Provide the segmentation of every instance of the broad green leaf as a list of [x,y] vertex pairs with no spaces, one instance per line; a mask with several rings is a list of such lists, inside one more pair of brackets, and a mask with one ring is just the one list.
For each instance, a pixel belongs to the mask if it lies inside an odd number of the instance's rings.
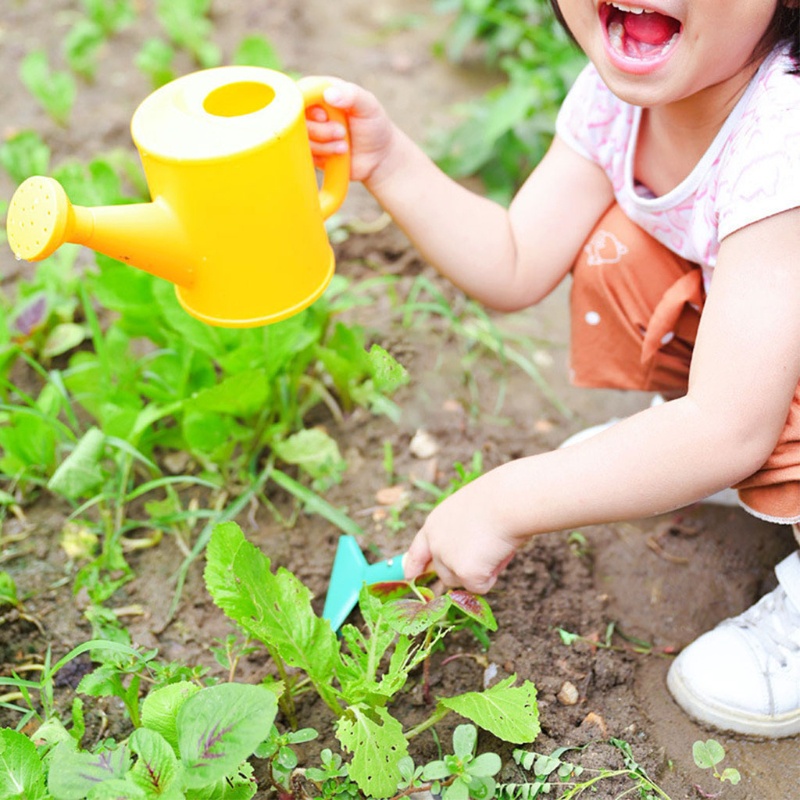
[[72,452],[58,468],[48,483],[48,488],[55,493],[71,499],[77,499],[90,494],[99,488],[105,480],[105,475],[101,465],[105,447],[105,435],[97,428],[93,427],[88,430],[77,444]]
[[274,694],[261,686],[235,683],[225,683],[203,689],[186,700],[178,712],[177,723],[179,750],[185,770],[186,786],[192,788],[205,786],[223,778],[254,752],[257,747],[268,735],[277,711],[277,701]]
[[257,790],[257,784],[253,776],[252,766],[246,762],[241,765],[233,772],[216,782],[200,788],[192,788],[185,790],[185,800],[250,800],[255,794]]
[[721,744],[712,738],[704,742],[702,741],[695,741],[692,749],[694,761],[698,767],[706,769],[711,768],[723,761],[725,757],[725,751]]
[[173,748],[177,754],[178,751],[177,715],[180,708],[187,699],[199,691],[200,687],[188,681],[182,681],[159,688],[148,694],[143,703],[141,715],[144,727],[160,734]]
[[5,140],[0,146],[0,162],[15,183],[21,183],[29,177],[36,175],[43,175],[49,173],[50,155],[50,148],[35,131],[29,130],[20,132]]
[[318,491],[323,491],[340,482],[347,467],[346,461],[342,458],[336,441],[320,428],[306,428],[284,439],[274,443],[273,448],[277,456],[287,463],[298,466],[314,480],[313,487]]
[[109,779],[95,785],[89,790],[86,796],[87,800],[147,800],[148,796],[145,790],[130,780],[124,779]]
[[388,353],[384,348],[377,344],[373,344],[369,351],[369,361],[375,389],[383,394],[391,394],[400,387],[408,383],[409,377],[407,370]]
[[2,728],[0,732],[0,797],[4,800],[45,800],[47,796],[43,766],[35,745],[27,736],[14,730]]
[[520,744],[533,742],[540,732],[535,686],[527,680],[519,687],[512,686],[517,676],[510,676],[482,692],[471,692],[450,698],[439,698],[439,704],[465,717],[484,729],[489,731],[499,738],[511,743]]
[[229,522],[215,526],[207,550],[207,563],[204,575],[207,588],[215,602],[226,614],[290,665],[304,670],[316,685],[323,686],[330,684],[338,654],[338,641],[328,622],[316,616],[311,605],[311,592],[290,572],[282,568],[275,573],[270,572],[270,560],[245,539],[238,525]]
[[262,36],[256,34],[244,37],[240,42],[233,55],[232,63],[236,65],[255,66],[278,70],[282,69],[281,59],[272,44]]
[[246,416],[254,414],[262,408],[268,400],[270,389],[262,369],[253,369],[233,375],[223,380],[216,385],[198,393],[187,405],[191,408],[199,411],[220,413],[236,416]]
[[48,789],[56,800],[83,800],[96,784],[111,780],[123,780],[131,768],[131,760],[127,747],[123,745],[113,750],[108,750],[98,753],[92,753],[74,750],[69,744],[59,744],[53,752],[49,766],[48,779]]
[[336,736],[346,751],[354,754],[348,773],[367,797],[381,798],[393,796],[402,777],[397,762],[408,753],[408,746],[401,723],[391,716],[386,708],[370,708],[350,707],[345,715],[337,723]]
[[235,427],[232,418],[222,416],[216,412],[206,412],[190,411],[183,415],[181,430],[187,446],[192,452],[207,454],[212,453],[229,441]]
[[156,731],[143,727],[134,731],[130,738],[129,743],[132,751],[139,757],[128,777],[149,796],[157,796],[163,799],[180,792],[183,778],[182,768],[170,743]]

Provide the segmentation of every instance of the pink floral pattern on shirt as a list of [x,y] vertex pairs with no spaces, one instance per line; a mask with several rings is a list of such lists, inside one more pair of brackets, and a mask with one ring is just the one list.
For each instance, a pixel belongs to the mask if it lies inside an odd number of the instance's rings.
[[719,253],[720,242],[728,235],[749,224],[800,205],[800,76],[789,74],[792,63],[785,48],[772,53],[763,64],[710,147],[686,179],[667,194],[656,197],[638,192],[633,179],[633,159],[642,109],[622,102],[609,91],[592,65],[588,65],[579,76],[561,108],[556,125],[557,134],[574,149],[603,168],[611,182],[618,203],[631,219],[677,254],[703,266],[707,284]]

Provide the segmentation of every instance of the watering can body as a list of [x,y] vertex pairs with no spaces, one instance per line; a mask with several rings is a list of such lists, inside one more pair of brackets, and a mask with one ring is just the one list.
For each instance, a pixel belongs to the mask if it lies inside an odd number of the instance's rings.
[[[61,186],[50,178],[33,177],[21,185],[10,202],[7,226],[11,246],[18,257],[36,261],[46,257],[65,241],[82,244],[175,283],[178,300],[189,313],[208,324],[229,327],[248,327],[273,323],[306,308],[324,292],[334,272],[334,256],[323,223],[343,202],[349,181],[349,155],[331,157],[319,189],[306,131],[304,107],[323,102],[324,78],[295,81],[280,72],[257,67],[220,67],[183,76],[152,93],[137,109],[130,124],[152,199],[150,203],[92,208],[72,206]],[[328,108],[330,116],[345,121],[337,110]]]

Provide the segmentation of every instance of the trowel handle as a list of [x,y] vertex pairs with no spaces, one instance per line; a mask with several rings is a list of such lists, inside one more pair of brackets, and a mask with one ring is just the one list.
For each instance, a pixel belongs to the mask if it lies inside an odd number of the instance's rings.
[[364,582],[369,584],[390,581],[399,581],[404,579],[404,555],[400,555],[369,565],[365,568]]
[[323,97],[323,93],[331,84],[331,80],[327,78],[310,76],[299,79],[298,83],[306,108],[318,105],[325,109],[330,120],[341,123],[345,128],[348,147],[345,153],[328,155],[323,171],[323,179],[320,191],[320,202],[323,218],[327,219],[342,205],[348,190],[350,179],[349,127],[346,113],[328,104]]

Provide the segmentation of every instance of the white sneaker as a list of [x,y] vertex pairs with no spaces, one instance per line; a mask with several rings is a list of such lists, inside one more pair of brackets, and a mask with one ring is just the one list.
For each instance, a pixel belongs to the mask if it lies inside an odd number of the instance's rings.
[[673,663],[667,676],[667,685],[675,700],[691,717],[720,729],[746,734],[775,738],[800,735],[800,550],[782,561],[776,568],[779,586],[739,616],[726,620],[683,650]]

